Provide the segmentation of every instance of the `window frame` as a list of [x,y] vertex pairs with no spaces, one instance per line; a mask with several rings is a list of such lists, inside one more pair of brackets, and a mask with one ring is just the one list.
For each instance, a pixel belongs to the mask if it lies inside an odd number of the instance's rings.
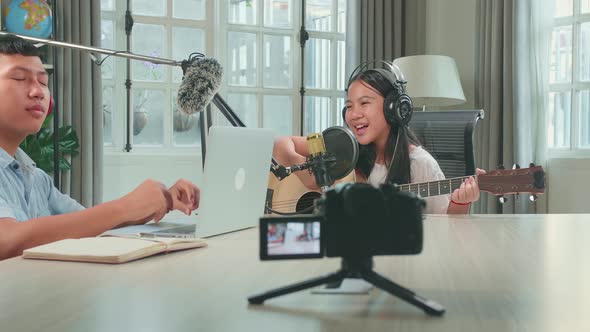
[[[224,67],[228,67],[229,60],[227,53],[229,32],[243,32],[256,34],[257,51],[262,55],[264,36],[269,35],[289,36],[291,38],[292,62],[291,66],[293,83],[291,88],[263,87],[263,56],[257,57],[257,67],[258,72],[256,86],[252,87],[229,85],[226,80],[222,85],[221,92],[224,96],[229,93],[248,93],[256,95],[257,104],[258,126],[263,128],[264,120],[264,95],[272,95],[289,96],[292,100],[292,135],[306,134],[303,129],[302,115],[305,111],[300,92],[302,82],[301,67],[310,63],[306,57],[304,65],[302,61],[299,40],[300,29],[302,24],[302,1],[291,0],[291,28],[277,28],[264,26],[264,6],[262,0],[257,5],[257,20],[256,25],[252,25],[228,23],[228,1],[221,1],[219,7],[219,21],[221,40],[219,46],[219,57]],[[326,32],[307,29],[310,38],[324,39],[330,41],[331,85],[328,89],[305,88],[304,97],[330,97],[330,116],[332,125],[341,124],[338,99],[342,99],[342,106],[346,97],[344,90],[339,88],[336,80],[338,76],[337,49],[338,42],[346,43],[346,32],[338,32],[338,0],[332,0],[331,14],[333,18],[331,24],[332,31]],[[213,115],[214,123],[218,123],[220,118]],[[345,57],[344,51],[342,64],[344,68]],[[344,85],[346,78],[342,73]]]
[[[292,28],[265,27],[264,22],[265,8],[263,0],[260,0],[256,9],[257,21],[255,25],[228,23],[229,15],[228,1],[219,1],[219,23],[220,29],[219,58],[224,68],[229,68],[228,47],[229,32],[239,32],[255,34],[257,55],[256,59],[257,75],[255,86],[248,86],[230,85],[227,79],[224,79],[220,92],[223,96],[234,93],[251,94],[256,95],[257,107],[257,127],[264,127],[264,95],[289,96],[292,101],[292,134],[296,134],[295,130],[298,126],[298,116],[300,108],[299,88],[301,80],[301,76],[298,70],[302,66],[300,57],[294,55],[301,50],[298,41],[300,20],[297,9],[301,5],[295,0],[291,1],[290,17]],[[263,65],[264,35],[287,36],[291,38],[290,47],[292,51],[291,62],[292,86],[288,88],[274,87],[264,87]],[[219,116],[213,115],[213,122],[218,124],[222,122]]]
[[[346,23],[344,26],[344,31],[338,31],[340,0],[332,0],[331,17],[332,15],[331,32],[313,30],[307,27],[306,28],[309,34],[309,38],[324,39],[329,40],[330,44],[330,59],[332,67],[330,81],[331,79],[331,85],[329,89],[318,89],[305,87],[306,92],[305,97],[330,97],[330,111],[331,125],[343,125],[343,121],[341,115],[341,109],[338,100],[341,99],[341,106],[344,107],[346,98],[346,82],[347,78],[345,69],[346,65]],[[342,68],[338,68],[338,42],[344,42],[344,51],[342,61]],[[338,88],[338,82],[337,80],[339,69],[342,76],[343,85],[341,89]],[[303,128],[303,123],[300,123],[299,131],[303,134],[308,134],[312,133],[307,128]],[[349,9],[345,0],[344,4],[346,12],[344,16],[348,20],[348,14]],[[303,116],[300,113],[300,120],[303,120]],[[316,121],[319,119],[316,114]]]
[[[581,91],[590,91],[590,81],[581,81],[580,70],[581,50],[580,46],[581,40],[581,25],[584,23],[590,23],[590,13],[581,13],[581,5],[579,0],[574,0],[572,4],[573,6],[573,11],[571,16],[559,17],[554,17],[552,33],[554,28],[572,26],[572,65],[571,78],[568,82],[548,83],[549,93],[570,92],[571,97],[570,124],[569,147],[556,147],[550,146],[548,141],[548,158],[559,158],[578,157],[590,158],[590,146],[582,147],[580,127],[580,121],[582,109],[580,103],[580,95]],[[553,124],[553,119],[549,118],[549,114],[547,114],[547,125]]]
[[[111,143],[103,145],[104,154],[132,153],[149,154],[194,154],[197,148],[200,152],[201,144],[187,145],[174,145],[174,138],[172,101],[180,84],[172,82],[172,75],[175,70],[181,71],[181,67],[163,65],[168,78],[167,82],[132,81],[132,89],[139,88],[162,90],[169,99],[168,108],[163,111],[163,139],[162,144],[153,145],[143,144],[139,145],[131,142],[132,150],[125,153],[127,127],[126,92],[125,84],[126,78],[126,58],[118,57],[113,57],[105,61],[113,61],[113,71],[120,74],[111,79],[102,78],[103,89],[106,85],[113,88],[113,110],[111,110],[112,124]],[[167,48],[172,51],[172,27],[188,27],[203,30],[205,50],[194,50],[203,53],[209,57],[216,57],[214,43],[215,29],[215,0],[205,0],[205,20],[192,20],[173,18],[173,1],[166,0],[167,17],[157,16],[140,15],[132,13],[134,24],[154,24],[164,26],[166,32]],[[126,50],[125,17],[126,1],[115,0],[113,11],[101,10],[101,21],[110,19],[113,23],[114,50]],[[171,59],[172,55],[168,54],[165,58]],[[131,60],[131,67],[133,62],[138,60]],[[133,39],[133,30],[130,38]]]
[[[259,0],[257,4],[257,25],[232,24],[228,23],[228,11],[229,1],[205,0],[205,20],[172,19],[173,4],[171,0],[166,0],[167,16],[161,17],[133,14],[134,23],[157,24],[166,27],[167,48],[172,50],[172,26],[197,28],[205,31],[205,50],[194,50],[218,59],[224,68],[228,68],[228,35],[230,31],[255,33],[257,43],[257,81],[254,87],[237,86],[229,85],[227,79],[223,79],[219,92],[225,100],[228,93],[250,93],[256,95],[258,127],[264,127],[264,96],[271,95],[289,96],[292,101],[291,133],[296,136],[303,133],[303,107],[300,91],[302,84],[301,69],[303,65],[301,57],[301,47],[299,43],[299,36],[302,23],[302,3],[296,0],[292,0],[290,6],[291,28],[268,27],[264,26],[265,0]],[[104,154],[131,153],[162,154],[192,154],[201,149],[201,144],[194,145],[178,146],[173,143],[172,110],[172,102],[169,109],[164,110],[164,122],[163,141],[161,145],[138,145],[131,143],[133,149],[129,152],[124,152],[126,141],[126,100],[125,75],[127,58],[115,57],[106,61],[113,61],[113,71],[120,74],[111,79],[103,79],[103,87],[112,87],[113,97],[111,144],[104,144]],[[305,97],[330,97],[330,118],[331,125],[341,124],[340,108],[346,97],[345,92],[337,86],[338,70],[337,53],[339,41],[346,45],[346,31],[338,31],[339,0],[332,0],[332,31],[319,31],[307,29],[310,37],[328,40],[330,44],[331,74],[331,86],[327,89],[305,88]],[[291,88],[264,87],[263,65],[264,35],[288,36],[291,40],[291,59],[292,83]],[[101,10],[102,20],[109,20],[113,22],[114,50],[125,50],[126,36],[124,28],[126,1],[116,0],[112,11]],[[132,88],[143,88],[163,90],[167,97],[175,98],[171,93],[178,89],[178,83],[171,82],[173,70],[181,70],[176,67],[167,66],[166,71],[169,78],[169,82],[153,82],[133,81]],[[223,116],[213,104],[211,120],[213,124],[224,124]],[[345,67],[346,51],[342,59],[342,67]],[[347,79],[342,72],[342,81]],[[305,64],[309,64],[309,59],[305,59]]]

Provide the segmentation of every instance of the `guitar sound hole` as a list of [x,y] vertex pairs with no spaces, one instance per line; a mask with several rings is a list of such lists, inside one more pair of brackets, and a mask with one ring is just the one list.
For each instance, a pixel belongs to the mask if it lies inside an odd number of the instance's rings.
[[[307,209],[313,206],[314,202],[315,199],[320,198],[321,194],[317,192],[308,192],[301,196],[296,205],[296,211],[302,211]],[[313,211],[313,209],[309,209],[311,210],[305,213],[311,214]]]

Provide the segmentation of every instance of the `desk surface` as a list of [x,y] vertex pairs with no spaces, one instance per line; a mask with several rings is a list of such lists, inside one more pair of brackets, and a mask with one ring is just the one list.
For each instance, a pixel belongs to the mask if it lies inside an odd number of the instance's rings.
[[427,316],[420,310],[378,289],[373,289],[369,295],[316,295],[307,290],[270,300],[263,305],[248,305],[247,296],[337,270],[341,261],[337,259],[322,259],[264,262],[258,261],[257,230],[251,229],[210,239],[208,248],[157,256],[121,265],[112,265],[26,260],[20,257],[0,262],[0,330],[5,331],[168,331],[202,330],[207,331],[370,331],[590,331],[590,215],[481,215],[456,217],[429,216],[425,223],[425,246],[422,255],[377,257],[374,264],[377,272],[445,306],[448,312],[441,318]]

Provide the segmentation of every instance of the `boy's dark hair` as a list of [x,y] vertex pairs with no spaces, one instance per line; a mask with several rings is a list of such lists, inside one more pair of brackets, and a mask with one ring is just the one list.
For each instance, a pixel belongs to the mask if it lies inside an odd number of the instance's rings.
[[40,57],[41,53],[39,49],[35,47],[33,43],[16,36],[12,35],[0,35],[0,54],[7,55],[13,55],[17,54],[25,56],[35,56]]

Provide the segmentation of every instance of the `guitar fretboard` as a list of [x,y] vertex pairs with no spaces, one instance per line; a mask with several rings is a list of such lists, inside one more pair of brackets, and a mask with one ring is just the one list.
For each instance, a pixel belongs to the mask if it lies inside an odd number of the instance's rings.
[[469,178],[469,176],[463,176],[465,177],[460,177],[441,180],[429,182],[407,184],[399,186],[401,191],[408,191],[425,198],[426,197],[436,196],[448,194],[452,193],[456,189],[458,189],[465,179]]

